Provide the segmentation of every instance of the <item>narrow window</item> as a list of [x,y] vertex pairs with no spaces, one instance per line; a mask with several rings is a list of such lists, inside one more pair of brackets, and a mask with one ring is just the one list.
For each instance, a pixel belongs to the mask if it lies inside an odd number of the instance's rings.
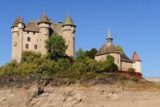
[[17,42],[15,42],[14,45],[14,47],[17,47]]
[[119,59],[117,59],[117,63],[119,64]]
[[35,49],[37,50],[38,47],[35,43],[34,48]]
[[29,48],[29,44],[25,44],[25,48],[28,49]]
[[27,37],[27,38],[28,43],[31,39],[30,37]]
[[27,34],[29,34],[29,31],[27,31]]
[[33,35],[35,35],[35,32],[33,32]]

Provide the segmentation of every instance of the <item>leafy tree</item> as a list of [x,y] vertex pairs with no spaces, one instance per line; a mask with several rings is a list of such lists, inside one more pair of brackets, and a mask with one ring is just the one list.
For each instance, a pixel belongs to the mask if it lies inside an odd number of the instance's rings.
[[76,54],[76,58],[79,59],[85,59],[86,57],[86,52],[81,48],[77,50]]
[[106,63],[109,64],[113,64],[114,62],[114,57],[113,57],[110,55],[108,55],[106,59]]
[[98,51],[94,48],[93,47],[90,51],[86,51],[86,56],[92,59],[94,59],[97,52]]
[[114,57],[113,57],[110,55],[108,55],[106,61],[106,69],[105,67],[106,71],[110,72],[114,72],[118,71],[118,67],[114,62]]
[[67,48],[67,44],[66,46],[65,41],[62,36],[55,34],[51,36],[50,37],[46,42],[48,44],[46,45],[48,50],[48,55],[50,59],[55,59],[56,60],[60,57],[64,56]]
[[117,45],[116,48],[119,52],[123,53],[124,51],[122,47],[123,46]]

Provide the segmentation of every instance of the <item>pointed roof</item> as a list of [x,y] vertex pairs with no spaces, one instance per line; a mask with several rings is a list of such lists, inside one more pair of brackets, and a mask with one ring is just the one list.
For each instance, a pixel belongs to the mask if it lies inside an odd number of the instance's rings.
[[35,21],[30,21],[26,26],[25,31],[38,32],[39,32],[39,27],[37,22]]
[[132,59],[134,61],[141,61],[137,53],[138,52],[134,52]]
[[23,18],[18,16],[15,21],[11,27],[18,27],[18,23],[23,23]]
[[75,26],[75,25],[71,17],[69,16],[68,15],[63,23],[63,25],[71,25]]
[[42,14],[39,22],[38,23],[38,24],[42,23],[46,23],[50,24],[51,23],[47,15],[46,14]]

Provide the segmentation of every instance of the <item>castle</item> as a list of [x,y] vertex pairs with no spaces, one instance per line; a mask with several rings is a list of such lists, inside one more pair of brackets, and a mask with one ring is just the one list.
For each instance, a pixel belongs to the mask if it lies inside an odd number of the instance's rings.
[[129,68],[133,68],[135,69],[135,73],[136,72],[142,73],[141,66],[141,60],[139,58],[137,53],[135,52],[134,51],[132,59],[129,59],[125,53],[117,49],[113,43],[113,40],[112,35],[110,30],[109,30],[107,39],[107,43],[103,45],[97,53],[95,57],[96,60],[99,61],[103,61],[107,59],[105,58],[109,55],[112,55],[110,56],[114,57],[114,63],[119,67],[117,68],[121,71],[128,71]]
[[[31,21],[27,24],[24,23],[22,17],[17,17],[14,23],[11,28],[12,34],[12,60],[14,60],[18,62],[19,63],[21,62],[22,52],[25,51],[31,51],[35,52],[40,53],[43,55],[46,55],[47,53],[46,45],[46,41],[49,37],[49,36],[53,34],[57,34],[63,37],[66,43],[67,47],[66,54],[71,57],[74,57],[75,51],[75,34],[76,26],[73,22],[72,18],[69,15],[64,22],[56,23],[51,21],[47,16],[48,15],[43,14],[40,19],[39,21]],[[95,60],[100,61],[104,61],[108,55],[110,55],[114,57],[114,63],[119,67],[117,68],[121,71],[128,71],[129,68],[134,68],[136,72],[142,73],[141,66],[141,61],[139,58],[137,53],[135,51],[132,58],[132,60],[129,58],[127,56],[124,52],[120,51],[114,46],[113,41],[112,35],[110,31],[108,33],[107,43],[102,46],[95,56]]]
[[31,21],[27,24],[24,23],[22,17],[17,17],[11,28],[12,36],[12,60],[14,60],[18,62],[19,63],[21,62],[22,52],[25,51],[29,51],[38,52],[44,55],[47,53],[46,45],[46,41],[49,37],[49,36],[53,34],[57,34],[63,37],[66,43],[67,47],[66,54],[71,57],[74,57],[75,51],[75,34],[76,26],[73,22],[72,18],[69,16],[67,16],[65,21],[63,22],[56,23],[51,21],[48,17],[47,15],[43,14],[40,19],[39,21]]

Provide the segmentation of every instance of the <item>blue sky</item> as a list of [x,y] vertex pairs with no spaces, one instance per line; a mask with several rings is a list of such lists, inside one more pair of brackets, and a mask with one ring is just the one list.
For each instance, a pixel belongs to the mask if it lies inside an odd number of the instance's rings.
[[123,46],[126,53],[129,57],[132,57],[133,52],[137,51],[142,61],[143,71],[144,76],[151,77],[160,77],[160,43],[160,1],[158,0],[38,0],[1,0],[0,3],[0,65],[3,65],[11,60],[11,35],[10,28],[17,15],[18,16],[22,16],[27,23],[30,20],[35,20],[39,19],[40,15],[44,12],[48,14],[49,18],[56,22],[63,21],[67,15],[71,15],[74,21],[77,26],[76,37],[76,49],[81,48],[86,50],[90,49],[94,47],[98,49],[106,42],[106,39],[108,28],[111,28],[115,44]]

